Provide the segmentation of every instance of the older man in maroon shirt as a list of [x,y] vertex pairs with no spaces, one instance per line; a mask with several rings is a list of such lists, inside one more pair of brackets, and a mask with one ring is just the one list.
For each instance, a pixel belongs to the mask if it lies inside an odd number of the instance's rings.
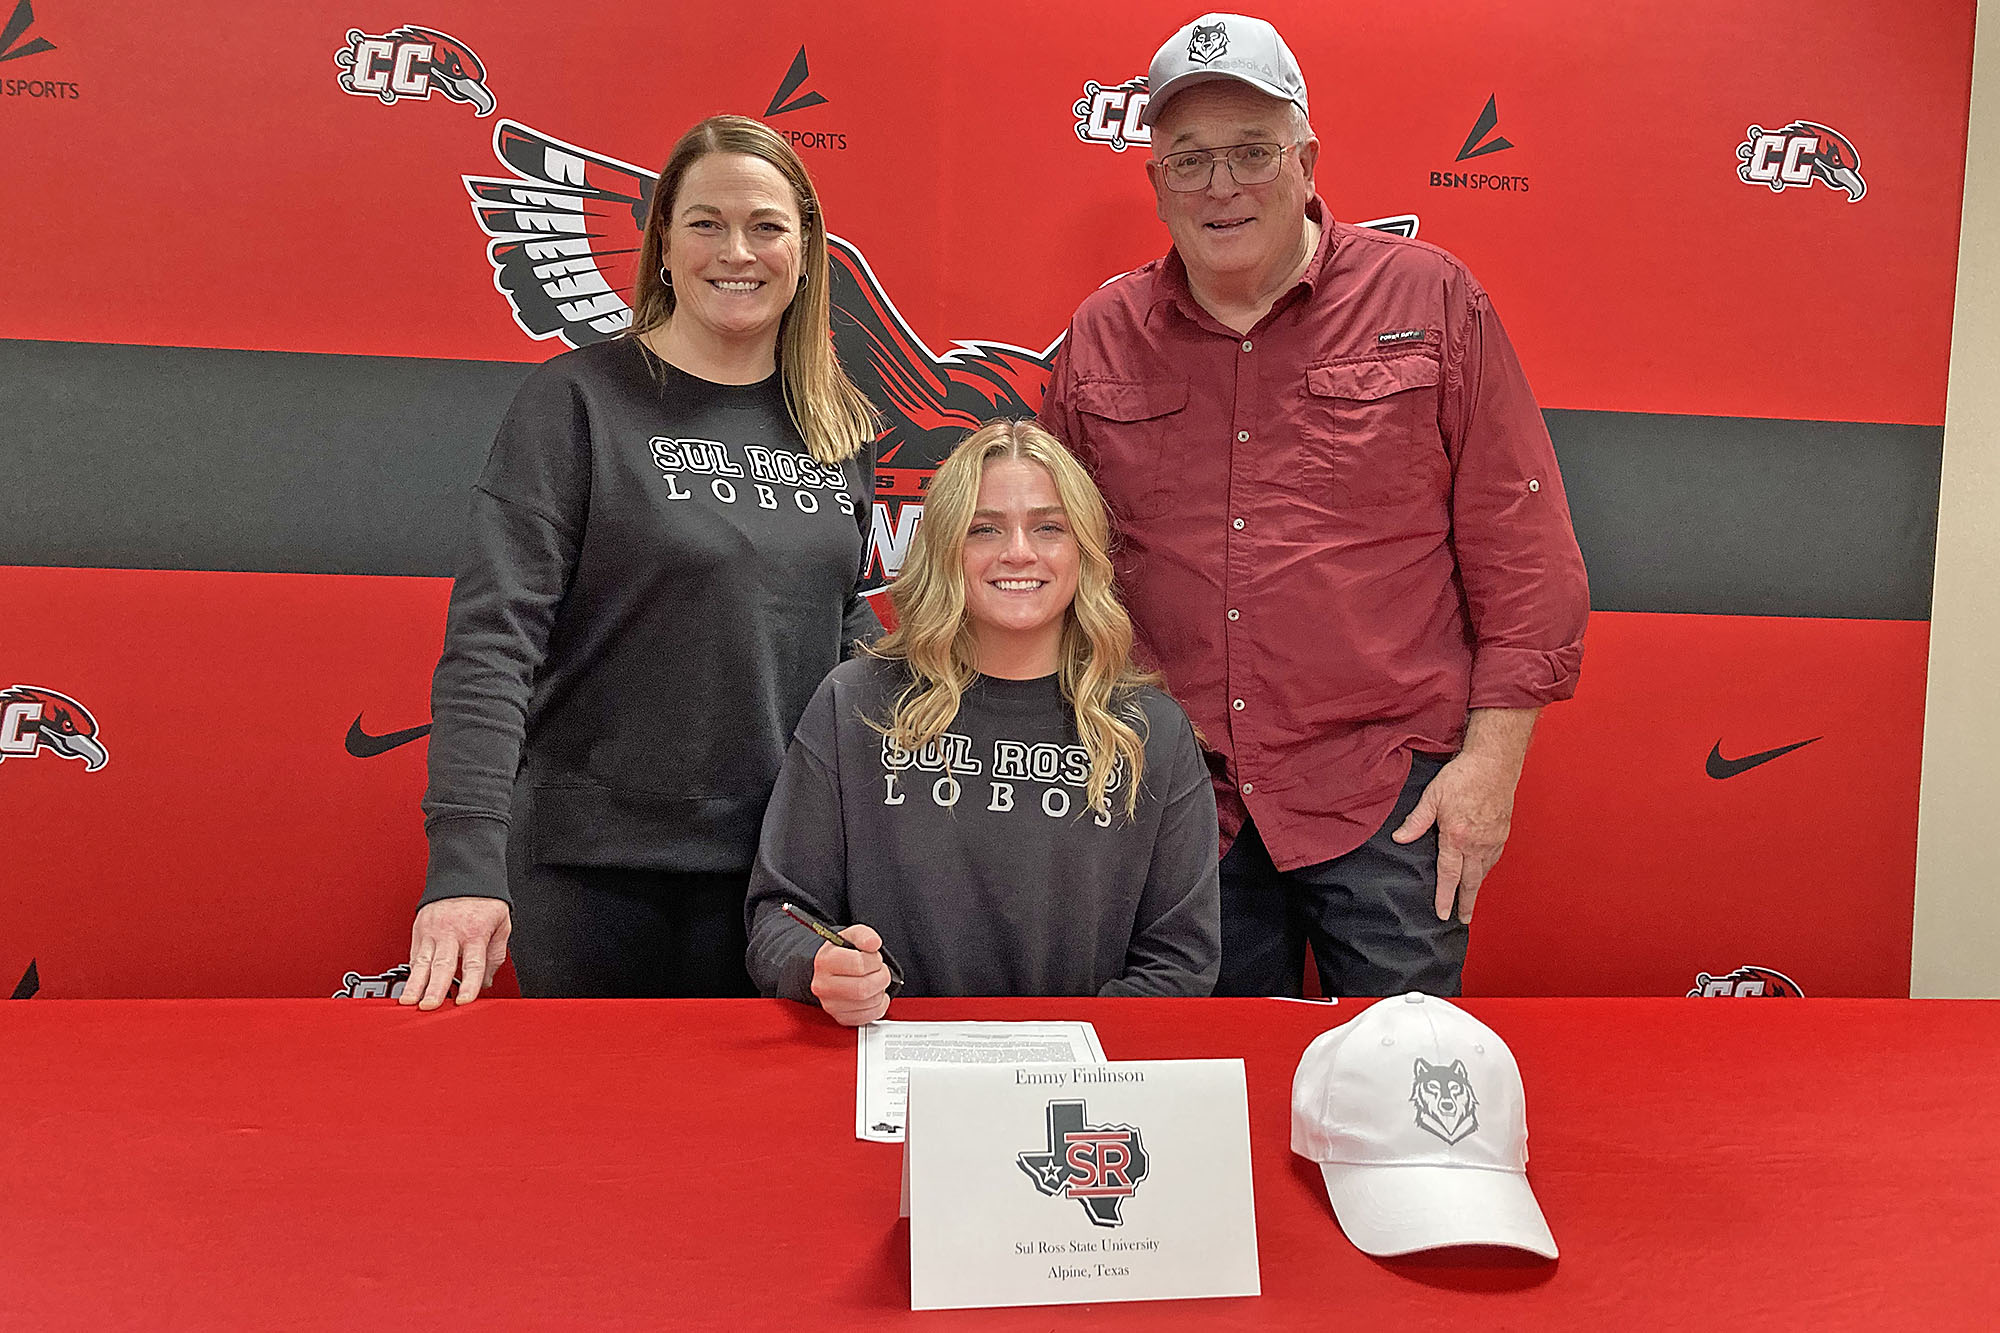
[[1076,312],[1040,416],[1089,462],[1118,519],[1120,579],[1148,656],[1198,725],[1217,786],[1224,840],[1222,994],[1299,993],[1308,938],[1327,994],[1457,993],[1475,897],[1507,837],[1513,798],[1538,709],[1575,692],[1589,598],[1554,453],[1534,398],[1485,292],[1458,261],[1438,248],[1334,221],[1312,186],[1317,155],[1300,68],[1271,24],[1237,15],[1207,14],[1171,37],[1150,65],[1151,181],[1173,251],[1093,293]]

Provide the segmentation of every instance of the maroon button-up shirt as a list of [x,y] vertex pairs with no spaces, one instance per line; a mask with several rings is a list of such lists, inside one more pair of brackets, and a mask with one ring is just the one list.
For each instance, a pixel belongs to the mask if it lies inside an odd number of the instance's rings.
[[1246,335],[1227,329],[1195,303],[1177,252],[1105,285],[1080,306],[1055,365],[1040,419],[1091,467],[1115,515],[1119,584],[1137,625],[1140,657],[1158,667],[1200,731],[1215,775],[1225,846],[1250,814],[1279,869],[1322,862],[1356,848],[1383,825],[1408,774],[1411,751],[1454,752],[1462,743],[1469,708],[1533,708],[1574,694],[1589,596],[1553,449],[1534,397],[1485,293],[1457,259],[1429,245],[1343,224],[1324,224],[1320,244],[1301,281]]

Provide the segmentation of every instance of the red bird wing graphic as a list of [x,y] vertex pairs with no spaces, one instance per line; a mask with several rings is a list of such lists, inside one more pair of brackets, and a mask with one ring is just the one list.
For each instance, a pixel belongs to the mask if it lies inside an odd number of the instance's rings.
[[837,355],[848,374],[884,415],[884,429],[878,438],[880,457],[904,469],[933,469],[969,431],[993,417],[1031,418],[1041,403],[1059,338],[1042,352],[997,342],[962,342],[941,355],[932,352],[901,315],[857,248],[838,237],[830,238],[833,337]]
[[487,248],[496,288],[509,299],[518,325],[534,339],[558,338],[573,348],[615,337],[630,325],[632,276],[655,175],[637,166],[585,150],[510,120],[501,120],[494,130],[494,154],[515,174],[508,178],[463,176],[478,223],[491,240]]

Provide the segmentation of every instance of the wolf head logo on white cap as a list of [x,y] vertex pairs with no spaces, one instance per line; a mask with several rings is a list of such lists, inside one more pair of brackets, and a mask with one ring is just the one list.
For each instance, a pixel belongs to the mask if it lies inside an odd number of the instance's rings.
[[1388,1256],[1455,1245],[1504,1245],[1555,1258],[1558,1248],[1528,1184],[1525,1106],[1519,1071],[1511,1052],[1492,1030],[1446,1000],[1414,993],[1380,1001],[1349,1022],[1316,1038],[1303,1054],[1293,1083],[1292,1150],[1320,1164],[1335,1215],[1350,1240],[1366,1254]]
[[1302,113],[1307,111],[1307,88],[1296,59],[1273,25],[1265,20],[1227,13],[1208,13],[1180,29],[1159,48],[1150,65],[1148,74],[1149,100],[1141,114],[1142,122],[1150,127],[1172,96],[1189,87],[1218,80],[1236,80],[1279,100],[1294,103]]

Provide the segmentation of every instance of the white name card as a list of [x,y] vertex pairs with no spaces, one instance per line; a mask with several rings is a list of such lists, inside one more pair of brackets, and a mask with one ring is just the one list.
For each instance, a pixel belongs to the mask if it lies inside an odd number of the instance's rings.
[[912,1310],[1260,1295],[1244,1065],[1234,1059],[985,1067],[941,1066],[911,1069],[904,1165],[904,1210],[910,1222]]

